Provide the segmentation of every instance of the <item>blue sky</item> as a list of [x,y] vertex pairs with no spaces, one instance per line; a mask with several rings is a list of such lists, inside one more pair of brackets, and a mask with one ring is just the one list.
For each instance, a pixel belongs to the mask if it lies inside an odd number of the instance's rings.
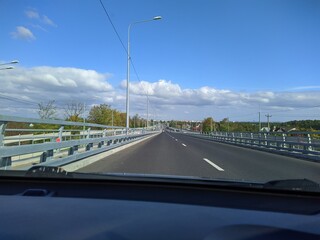
[[[218,120],[228,116],[235,121],[241,120],[256,121],[259,108],[264,113],[272,113],[274,120],[284,121],[294,119],[318,119],[320,102],[320,2],[308,0],[230,1],[171,1],[167,0],[155,1],[140,1],[102,0],[123,42],[127,44],[127,30],[129,23],[161,15],[163,20],[134,25],[131,32],[131,55],[139,77],[131,69],[132,91],[131,105],[133,113],[145,114],[145,93],[148,92],[155,117],[163,119],[180,119],[199,120],[211,115]],[[66,1],[31,1],[0,0],[0,19],[0,62],[6,62],[17,58],[20,62],[14,70],[0,71],[0,77],[5,84],[0,93],[14,97],[36,102],[54,99],[60,106],[71,100],[87,102],[88,106],[105,102],[120,110],[125,110],[126,54],[98,0]],[[34,107],[29,110],[14,112],[12,103],[0,99],[0,107],[3,106],[3,112],[12,115],[16,114],[37,115]]]

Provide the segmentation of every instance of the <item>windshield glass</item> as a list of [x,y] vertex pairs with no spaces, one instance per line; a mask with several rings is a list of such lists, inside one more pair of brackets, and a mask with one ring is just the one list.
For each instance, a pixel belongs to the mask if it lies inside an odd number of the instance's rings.
[[68,172],[91,174],[128,176],[193,179],[204,179],[212,181],[229,181],[232,185],[240,182],[276,184],[275,180],[295,180],[289,184],[300,186],[299,179],[307,179],[316,184],[320,184],[320,87],[319,83],[320,71],[320,2],[311,0],[237,1],[226,0],[216,1],[127,0],[39,1],[2,0],[0,11],[0,82],[0,166],[2,174],[27,171],[41,166],[52,167]]

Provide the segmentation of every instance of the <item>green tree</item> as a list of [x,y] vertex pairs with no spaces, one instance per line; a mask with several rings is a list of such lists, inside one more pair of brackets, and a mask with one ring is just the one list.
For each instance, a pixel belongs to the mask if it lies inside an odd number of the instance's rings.
[[146,119],[145,119],[141,117],[137,114],[135,115],[131,118],[130,119],[130,127],[133,128],[138,128],[145,127],[146,123]]
[[[100,104],[100,105],[92,107],[90,110],[88,118],[88,122],[106,125],[111,125],[112,123],[112,111],[115,111],[111,109],[110,105],[104,104]],[[113,114],[115,115],[114,112]],[[114,122],[115,124],[115,121]]]
[[205,132],[209,132],[214,131],[214,128],[215,122],[212,117],[209,117],[205,118],[202,122],[202,131]]

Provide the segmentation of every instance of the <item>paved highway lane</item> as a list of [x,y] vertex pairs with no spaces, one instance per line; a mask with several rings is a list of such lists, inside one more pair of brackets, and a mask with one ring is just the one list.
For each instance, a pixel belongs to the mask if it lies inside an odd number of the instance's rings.
[[138,144],[121,151],[77,171],[80,172],[102,172],[164,174],[173,175],[196,176],[214,178],[221,178],[260,181],[267,181],[276,179],[299,178],[308,178],[320,182],[320,164],[285,156],[219,143],[192,137],[184,134],[165,132]]

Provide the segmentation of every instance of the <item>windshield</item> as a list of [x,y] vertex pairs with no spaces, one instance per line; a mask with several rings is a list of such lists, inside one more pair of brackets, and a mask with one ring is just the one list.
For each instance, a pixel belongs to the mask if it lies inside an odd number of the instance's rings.
[[208,1],[130,0],[38,1],[1,0],[0,13],[0,83],[0,162],[1,174],[9,174],[16,172],[29,172],[43,166],[93,177],[113,175],[171,179],[205,179],[212,182],[227,181],[231,184],[244,183],[260,183],[272,187],[280,180],[290,180],[291,189],[301,189],[302,180],[316,185],[320,183],[320,87],[319,83],[320,71],[320,2],[311,0],[239,1]]

